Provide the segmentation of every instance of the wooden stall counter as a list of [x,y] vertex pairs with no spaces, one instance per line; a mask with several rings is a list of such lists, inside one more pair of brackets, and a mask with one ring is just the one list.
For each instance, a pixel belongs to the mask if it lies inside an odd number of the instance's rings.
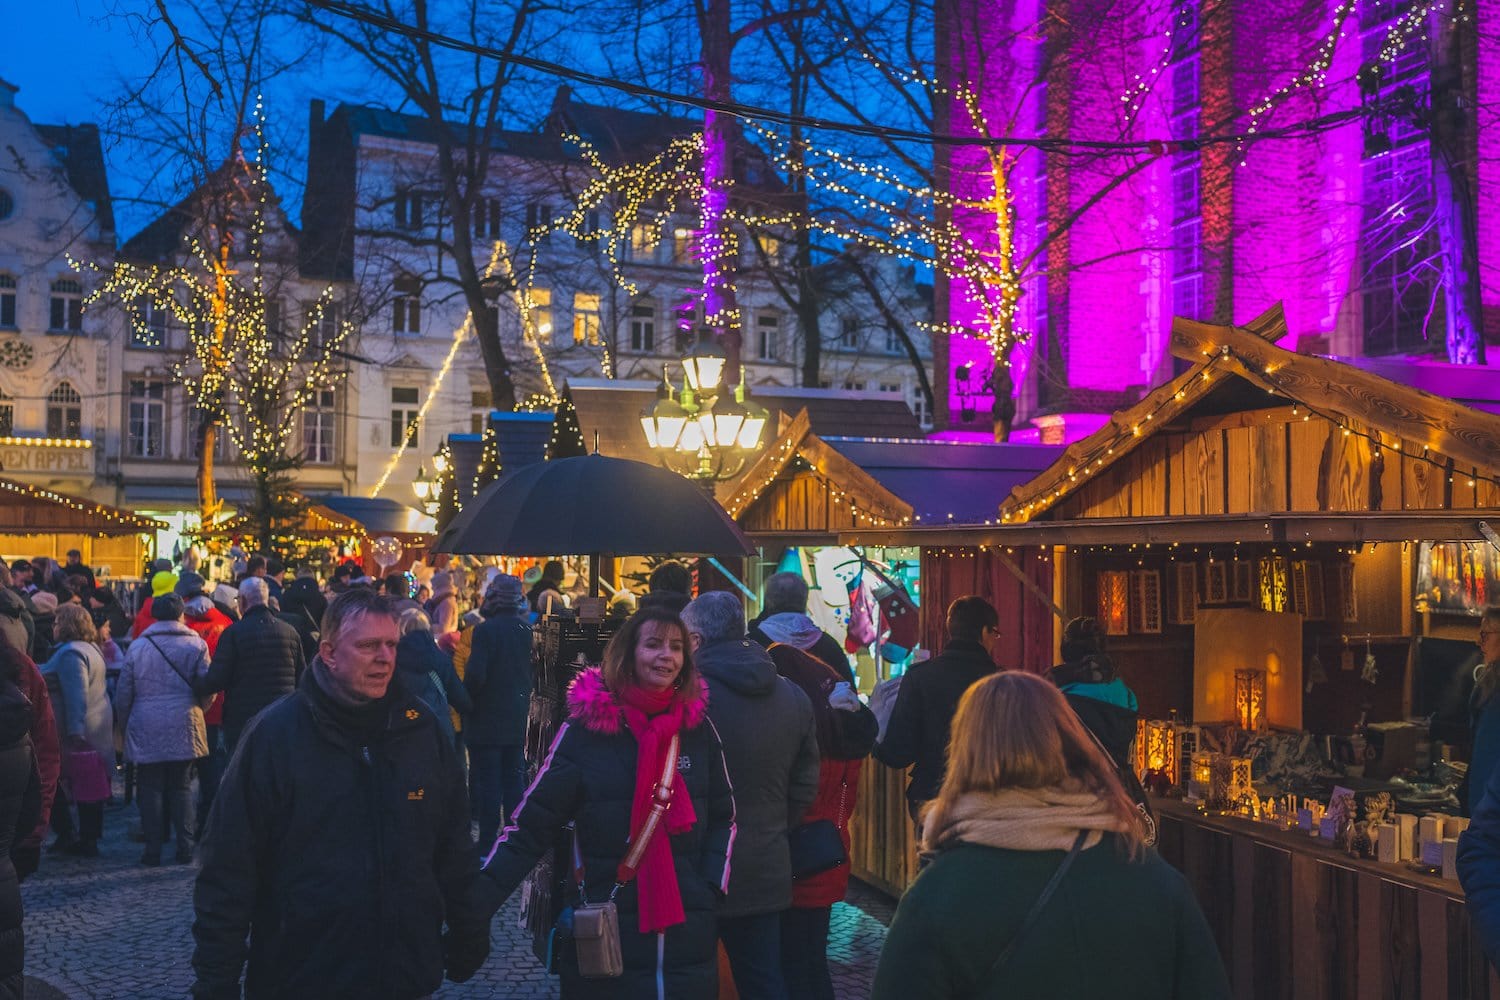
[[1216,938],[1238,1000],[1363,1000],[1367,998],[1435,1000],[1452,997],[1500,1000],[1500,979],[1490,968],[1471,926],[1460,884],[1412,871],[1403,866],[1352,858],[1303,833],[1278,829],[1242,818],[1205,815],[1180,800],[1155,800],[1159,826],[1158,853],[1187,876]]

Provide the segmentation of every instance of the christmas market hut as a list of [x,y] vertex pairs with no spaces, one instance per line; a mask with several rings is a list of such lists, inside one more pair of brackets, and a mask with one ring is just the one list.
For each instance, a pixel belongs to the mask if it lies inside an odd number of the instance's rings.
[[[434,536],[434,518],[393,499],[293,493],[288,501],[292,517],[274,522],[272,544],[291,564],[313,563],[329,574],[336,563],[345,559],[356,559],[369,574],[402,571],[423,558]],[[207,539],[229,540],[254,534],[257,529],[252,515],[243,512],[201,533]],[[390,536],[396,544],[382,543],[377,551],[375,542]]]
[[78,549],[85,563],[95,568],[102,577],[136,578],[151,555],[154,534],[168,526],[163,522],[91,500],[8,479],[0,479],[0,552],[7,561],[44,555],[62,562],[68,550]]
[[[759,560],[750,560],[746,575],[758,593],[765,576],[782,569],[800,572],[809,584],[809,613],[851,653],[860,690],[866,693],[914,659],[942,646],[941,637],[921,629],[925,565],[915,544],[844,545],[840,535],[864,527],[889,529],[936,521],[946,525],[995,522],[994,499],[1048,467],[1062,449],[1050,446],[964,443],[922,439],[822,435],[815,433],[806,408],[791,417],[782,416],[780,431],[739,479],[724,506],[761,550]],[[864,767],[852,820],[851,871],[863,880],[898,893],[914,873],[916,856],[905,800],[905,776],[870,762]],[[1008,619],[1051,615],[1025,594],[1022,582],[1014,579],[999,599]]]
[[[920,544],[928,609],[960,594],[933,581],[966,579],[983,595],[990,580],[1025,575],[1051,616],[1022,622],[1031,652],[1001,665],[1041,672],[1054,663],[1061,623],[1073,614],[1097,617],[1119,675],[1138,696],[1141,721],[1131,764],[1156,789],[1161,855],[1182,869],[1197,892],[1240,996],[1500,997],[1500,987],[1474,940],[1451,863],[1463,809],[1456,786],[1467,752],[1467,696],[1473,682],[1475,617],[1499,590],[1500,418],[1327,359],[1291,353],[1275,345],[1286,328],[1279,308],[1240,328],[1175,320],[1171,350],[1191,367],[1068,448],[1049,468],[1002,499],[992,525],[851,530],[840,535],[847,544]],[[944,562],[970,567],[961,574],[927,573]]]

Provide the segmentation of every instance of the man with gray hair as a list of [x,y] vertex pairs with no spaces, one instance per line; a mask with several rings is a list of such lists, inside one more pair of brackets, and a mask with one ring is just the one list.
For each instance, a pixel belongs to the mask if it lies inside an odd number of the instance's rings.
[[245,727],[255,715],[272,703],[295,690],[305,663],[301,640],[294,628],[279,619],[269,606],[269,587],[264,578],[252,576],[241,581],[237,594],[242,618],[225,629],[220,637],[207,674],[194,684],[200,697],[224,691],[223,736],[226,752],[231,755]]
[[456,752],[429,706],[394,679],[399,631],[390,600],[362,587],[335,597],[322,619],[319,650],[294,693],[270,706],[248,727],[224,777],[200,852],[202,866],[194,889],[195,1000],[239,998],[248,997],[363,997],[410,1000],[435,994],[446,976],[460,982],[472,976],[489,954],[489,915],[474,895],[480,864],[470,838],[467,796]]
[[761,614],[750,622],[749,636],[766,648],[777,642],[794,645],[830,666],[852,684],[855,679],[841,643],[817,625],[808,614],[809,587],[801,575],[793,572],[778,572],[767,578],[763,589]]
[[719,908],[719,935],[724,944],[739,995],[746,1000],[785,1000],[788,996],[781,968],[781,916],[792,904],[792,872],[788,833],[817,796],[819,757],[812,706],[803,690],[779,675],[766,650],[747,637],[744,607],[736,594],[715,590],[701,595],[683,609],[695,663],[709,686],[709,717],[720,738],[736,804],[734,860],[726,895]]

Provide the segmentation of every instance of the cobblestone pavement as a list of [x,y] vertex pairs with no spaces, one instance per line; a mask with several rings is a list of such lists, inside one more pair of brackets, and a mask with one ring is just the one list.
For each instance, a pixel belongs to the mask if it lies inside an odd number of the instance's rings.
[[[186,996],[190,985],[192,866],[167,864],[154,870],[137,865],[142,845],[127,838],[126,827],[139,821],[135,806],[108,808],[100,858],[84,859],[53,855],[44,857],[41,870],[22,886],[25,912],[27,995],[50,1000],[93,998],[162,998]],[[863,1000],[868,996],[878,954],[894,907],[886,897],[856,883],[851,886],[850,901],[835,908],[829,950],[839,1000]],[[476,979],[464,985],[447,984],[436,996],[445,1000],[498,997],[532,1000],[557,997],[556,981],[542,971],[530,952],[530,940],[517,930],[514,902],[498,913],[492,925],[492,956]]]

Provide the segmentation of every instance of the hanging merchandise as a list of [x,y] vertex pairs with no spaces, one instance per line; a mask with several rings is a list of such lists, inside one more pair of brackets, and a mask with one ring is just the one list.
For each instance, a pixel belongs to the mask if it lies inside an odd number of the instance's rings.
[[846,651],[853,653],[871,645],[877,637],[876,623],[877,605],[870,587],[866,582],[863,572],[858,572],[850,584],[849,589],[850,614],[845,645]]

